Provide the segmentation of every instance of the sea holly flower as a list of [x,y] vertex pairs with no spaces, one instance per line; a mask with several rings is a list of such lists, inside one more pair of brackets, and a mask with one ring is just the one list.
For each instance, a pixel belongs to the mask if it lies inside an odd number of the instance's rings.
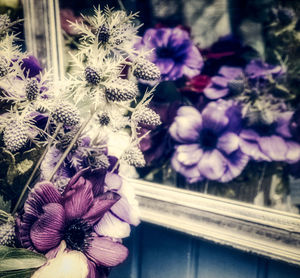
[[94,226],[103,216],[120,198],[118,194],[111,191],[104,192],[94,187],[91,181],[83,178],[80,172],[70,180],[63,195],[61,195],[51,182],[41,182],[36,185],[29,195],[24,206],[24,213],[20,219],[18,236],[22,246],[51,256],[59,247],[63,239],[66,243],[67,249],[78,251],[84,254],[88,260],[89,274],[93,273],[98,266],[109,267],[117,265],[126,259],[128,252],[127,248],[107,237],[100,236],[95,233]]
[[222,66],[219,71],[217,75],[212,77],[211,80],[210,84],[203,90],[204,95],[208,98],[211,99],[217,99],[222,98],[229,95],[231,91],[231,86],[234,85],[238,80],[243,91],[243,87],[242,87],[244,82],[242,76],[243,78],[243,71],[241,68],[237,67]]
[[191,78],[199,74],[203,64],[203,60],[199,51],[190,38],[188,32],[179,28],[161,28],[157,29],[148,29],[141,40],[136,46],[138,49],[142,49],[145,51],[150,51],[153,49],[155,50],[149,54],[149,60],[155,64],[160,69],[162,80],[175,80],[183,76],[186,76]]
[[170,128],[170,133],[173,138],[178,144],[175,149],[172,159],[172,165],[175,170],[185,176],[189,182],[193,182],[200,181],[204,179],[214,180],[222,182],[227,182],[240,175],[247,164],[249,159],[248,156],[241,152],[239,145],[240,139],[238,135],[240,120],[240,114],[237,107],[231,102],[226,102],[222,100],[210,103],[200,112],[192,106],[184,106],[179,109],[173,123]]

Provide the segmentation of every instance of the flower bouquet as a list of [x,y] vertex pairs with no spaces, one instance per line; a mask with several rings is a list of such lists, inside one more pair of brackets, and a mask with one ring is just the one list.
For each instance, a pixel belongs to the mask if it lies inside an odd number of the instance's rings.
[[0,46],[0,58],[1,118],[0,123],[1,135],[0,236],[0,277],[7,277],[70,277],[108,277],[111,268],[123,262],[128,254],[128,250],[122,243],[122,239],[130,235],[130,225],[139,225],[139,218],[137,204],[128,177],[135,176],[135,167],[142,167],[146,164],[140,148],[140,141],[143,137],[140,133],[141,126],[156,126],[160,124],[160,117],[149,106],[155,87],[142,93],[137,86],[138,80],[156,82],[160,77],[160,69],[146,58],[151,51],[138,51],[134,45],[138,38],[134,20],[137,15],[111,9],[106,7],[103,11],[99,8],[94,10],[94,16],[83,17],[81,21],[71,23],[71,28],[81,35],[79,51],[72,55],[72,74],[60,82],[54,82],[51,71],[42,70],[35,58],[23,52],[14,44],[15,37],[7,28],[1,37]]
[[297,172],[300,159],[299,114],[299,54],[296,50],[300,44],[299,21],[292,8],[274,7],[269,12],[268,20],[264,19],[263,25],[266,38],[261,44],[266,46],[263,54],[251,38],[250,30],[244,26],[241,30],[246,34],[247,41],[230,34],[221,38],[207,49],[201,49],[194,44],[188,28],[181,26],[173,28],[159,25],[147,30],[137,45],[139,49],[155,48],[155,52],[150,53],[149,58],[161,71],[161,78],[152,107],[161,115],[162,125],[142,139],[141,144],[148,166],[138,172],[145,178],[159,182],[174,184],[178,186],[228,197],[262,205],[266,205],[296,212],[298,208],[280,203],[290,201],[289,174]]

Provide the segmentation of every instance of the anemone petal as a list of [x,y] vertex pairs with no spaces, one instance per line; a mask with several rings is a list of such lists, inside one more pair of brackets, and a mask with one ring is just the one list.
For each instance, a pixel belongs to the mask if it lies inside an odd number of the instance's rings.
[[126,247],[119,243],[115,242],[108,238],[104,237],[99,237],[95,234],[93,237],[89,247],[85,252],[86,256],[92,260],[97,266],[103,266],[110,267],[115,266],[121,263],[127,258],[128,254],[128,250]]
[[61,204],[55,203],[50,203],[43,207],[44,212],[34,224],[30,231],[30,236],[33,243],[35,247],[38,251],[45,252],[55,247],[59,244],[62,239],[63,234],[63,230],[65,222],[65,216],[64,209]]

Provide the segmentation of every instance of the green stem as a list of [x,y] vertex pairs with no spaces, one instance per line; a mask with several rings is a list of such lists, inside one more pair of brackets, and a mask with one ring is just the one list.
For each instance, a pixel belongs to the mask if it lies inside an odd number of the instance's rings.
[[37,163],[35,167],[25,185],[14,208],[12,212],[12,214],[13,216],[16,212],[22,200],[24,195],[29,187],[29,186],[33,179],[43,160],[52,144],[59,131],[63,125],[64,124],[59,123],[57,127],[53,136],[54,137],[50,137],[50,139],[48,142],[47,146]]
[[77,141],[77,140],[89,122],[92,118],[95,112],[94,110],[93,113],[91,113],[89,118],[84,122],[74,137],[58,162],[52,172],[49,178],[49,180],[50,182],[53,178],[55,174],[61,165],[64,161],[68,154],[71,150],[73,146]]

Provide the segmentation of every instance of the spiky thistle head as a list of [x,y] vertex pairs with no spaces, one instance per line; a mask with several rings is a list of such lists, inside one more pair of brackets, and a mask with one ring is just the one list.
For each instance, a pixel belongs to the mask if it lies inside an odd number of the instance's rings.
[[78,109],[72,104],[67,102],[62,102],[56,105],[51,113],[52,117],[56,122],[61,123],[62,123],[67,126],[74,126],[80,123],[80,117]]
[[102,126],[107,126],[110,122],[111,120],[107,112],[104,112],[100,113],[96,116],[98,116],[99,124]]
[[3,139],[6,149],[12,152],[15,152],[19,150],[23,147],[24,147],[27,142],[28,138],[28,127],[26,123],[22,120],[20,119],[16,119],[18,120],[11,120],[6,126],[3,133]]
[[144,167],[146,164],[143,153],[142,152],[138,147],[137,145],[132,145],[126,150],[124,152],[121,157],[121,159],[128,163],[128,164],[138,168]]
[[9,221],[5,223],[0,225],[0,245],[8,246],[10,247],[14,247],[15,245],[16,236],[15,233],[15,225],[14,220],[9,220]]
[[25,88],[26,98],[30,101],[31,101],[35,100],[38,96],[39,92],[39,88],[38,83],[36,79],[30,79]]
[[95,170],[107,170],[110,165],[110,163],[108,158],[104,153],[96,154],[91,153],[87,158],[87,162],[90,167]]
[[139,123],[149,126],[157,126],[161,124],[160,116],[154,111],[151,108],[142,106],[134,111],[132,115],[131,119],[136,122]]
[[85,79],[88,83],[90,85],[97,85],[99,84],[101,80],[100,76],[96,70],[91,67],[86,67],[85,70]]
[[160,71],[158,67],[153,63],[143,58],[138,58],[133,64],[133,75],[139,79],[147,81],[152,81],[159,80],[160,78]]
[[127,80],[128,79],[117,78],[106,87],[106,96],[109,101],[115,102],[124,101],[128,101],[132,100],[136,98],[138,94],[138,88],[136,84],[131,81]]

